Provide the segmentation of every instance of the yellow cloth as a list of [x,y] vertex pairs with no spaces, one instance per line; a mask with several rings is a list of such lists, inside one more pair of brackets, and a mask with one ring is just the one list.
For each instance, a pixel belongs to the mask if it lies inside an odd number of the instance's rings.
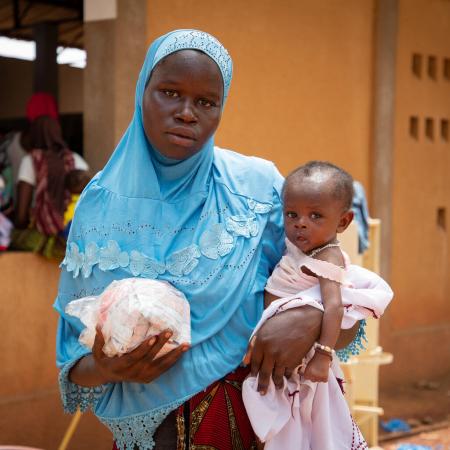
[[65,226],[73,219],[75,208],[80,196],[80,194],[71,194],[71,200],[65,211],[64,216],[64,226]]

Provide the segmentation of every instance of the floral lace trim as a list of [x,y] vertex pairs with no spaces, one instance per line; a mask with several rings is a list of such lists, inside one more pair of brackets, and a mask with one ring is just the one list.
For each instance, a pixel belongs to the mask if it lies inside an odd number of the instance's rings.
[[351,356],[355,356],[359,354],[363,350],[365,349],[365,344],[368,342],[365,330],[366,324],[366,320],[360,320],[359,327],[355,338],[346,348],[336,351],[336,354],[341,362],[347,362]]
[[135,277],[140,276],[155,279],[167,271],[174,276],[181,277],[190,273],[198,264],[201,256],[214,260],[224,257],[232,251],[235,245],[235,237],[251,238],[257,235],[259,231],[259,226],[256,220],[256,214],[267,214],[271,209],[273,205],[257,202],[252,199],[248,199],[249,214],[236,215],[225,218],[225,225],[220,223],[212,225],[210,229],[204,231],[200,237],[199,244],[193,244],[171,254],[164,264],[159,262],[136,250],[129,252],[123,251],[116,240],[108,240],[105,247],[100,247],[94,242],[88,243],[83,253],[75,242],[71,242],[68,246],[65,257],[60,267],[65,266],[67,271],[73,273],[73,278],[77,278],[81,273],[84,278],[88,278],[92,273],[93,267],[97,265],[101,271],[110,271],[119,268],[128,269]]
[[61,370],[59,374],[59,383],[61,396],[64,412],[74,414],[78,408],[81,412],[85,412],[88,408],[93,409],[105,390],[107,385],[103,385],[96,387],[89,388],[80,386],[69,381],[68,375],[70,370],[78,361],[78,359],[65,365]]
[[141,414],[123,418],[107,419],[99,416],[100,421],[108,427],[112,433],[117,447],[120,450],[132,449],[137,447],[140,450],[153,450],[155,443],[153,436],[156,430],[169,413],[184,403],[185,399],[182,400],[175,402],[146,414]]

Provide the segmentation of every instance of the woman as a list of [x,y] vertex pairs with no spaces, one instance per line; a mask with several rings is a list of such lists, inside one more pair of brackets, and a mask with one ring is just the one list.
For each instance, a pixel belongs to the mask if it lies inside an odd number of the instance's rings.
[[47,256],[58,256],[58,235],[64,230],[64,212],[70,200],[70,193],[65,186],[65,175],[74,169],[81,169],[86,170],[88,166],[82,158],[69,150],[62,136],[61,129],[57,120],[49,116],[38,116],[30,125],[30,141],[32,149],[22,160],[18,175],[17,200],[15,215],[15,225],[19,230],[27,228],[31,219],[32,231],[27,230],[15,232],[12,245],[14,249],[32,250],[41,252]]
[[[55,309],[60,313],[57,349],[63,402],[67,411],[93,406],[96,414],[112,431],[118,448],[154,449],[154,435],[157,449],[184,448],[185,444],[222,449],[253,449],[255,440],[241,401],[240,386],[249,369],[238,368],[247,349],[248,339],[263,310],[263,293],[265,282],[282,253],[284,244],[280,195],[283,179],[272,163],[214,147],[213,140],[230,87],[232,62],[224,47],[213,36],[194,30],[177,30],[157,39],[149,49],[137,84],[134,117],[105,169],[93,179],[82,195],[72,225]],[[191,305],[192,345],[183,345],[155,361],[154,356],[170,336],[170,330],[161,334],[152,346],[147,341],[131,353],[120,358],[107,358],[102,352],[103,338],[98,332],[92,354],[78,342],[81,323],[63,312],[67,303],[75,298],[100,293],[113,280],[137,276],[166,280],[185,293]],[[260,374],[260,389],[264,390],[271,375],[278,384],[285,373],[297,366],[318,335],[321,313],[303,308],[276,316],[259,333],[254,345],[251,368]]]

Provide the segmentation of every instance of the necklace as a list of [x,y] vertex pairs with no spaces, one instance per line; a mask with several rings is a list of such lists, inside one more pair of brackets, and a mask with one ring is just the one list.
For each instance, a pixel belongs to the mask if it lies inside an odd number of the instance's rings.
[[313,257],[319,253],[323,250],[327,248],[335,247],[339,247],[339,241],[334,242],[336,243],[329,243],[312,250],[306,254],[310,257]]

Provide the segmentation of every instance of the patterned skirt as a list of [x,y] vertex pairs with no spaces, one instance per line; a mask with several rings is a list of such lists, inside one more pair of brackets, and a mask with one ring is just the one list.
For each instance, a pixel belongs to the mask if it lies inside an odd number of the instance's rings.
[[[154,436],[156,445],[154,450],[257,450],[256,439],[244,407],[241,390],[243,381],[249,372],[249,368],[239,368],[222,379],[216,382],[203,391],[199,393],[170,414],[161,424]],[[115,444],[113,450],[117,450]]]

